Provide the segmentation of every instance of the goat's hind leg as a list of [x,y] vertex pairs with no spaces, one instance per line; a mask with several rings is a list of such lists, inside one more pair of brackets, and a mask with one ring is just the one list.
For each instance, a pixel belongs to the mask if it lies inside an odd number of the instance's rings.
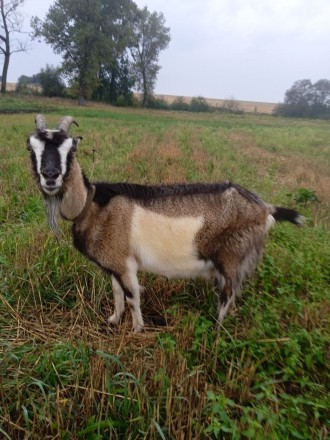
[[231,309],[235,302],[235,294],[232,287],[232,283],[231,279],[226,277],[219,273],[216,278],[216,290],[218,302],[217,311],[217,326],[220,327],[222,323],[224,318]]

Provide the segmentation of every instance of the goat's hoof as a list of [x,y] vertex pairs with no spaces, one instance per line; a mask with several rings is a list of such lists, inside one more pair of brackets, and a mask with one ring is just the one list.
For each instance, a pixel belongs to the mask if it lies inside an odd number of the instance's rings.
[[133,327],[133,333],[135,334],[140,333],[144,330],[144,326],[143,324],[141,325],[142,324],[138,324],[134,326]]
[[111,326],[115,326],[119,324],[120,320],[117,316],[118,315],[115,314],[111,315],[108,319],[108,325]]

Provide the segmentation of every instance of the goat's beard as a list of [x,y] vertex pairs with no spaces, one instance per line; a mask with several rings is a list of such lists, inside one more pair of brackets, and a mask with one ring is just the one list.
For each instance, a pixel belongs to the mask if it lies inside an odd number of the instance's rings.
[[58,240],[60,240],[62,234],[60,229],[58,225],[58,219],[60,214],[60,210],[61,198],[58,196],[50,196],[46,197],[45,198],[46,208],[47,214],[48,224],[51,230],[57,239]]

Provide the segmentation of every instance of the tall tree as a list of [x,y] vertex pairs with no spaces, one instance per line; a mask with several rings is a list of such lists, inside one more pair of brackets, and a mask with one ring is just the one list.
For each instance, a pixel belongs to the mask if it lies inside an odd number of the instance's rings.
[[11,54],[17,52],[27,51],[27,42],[22,42],[17,38],[17,34],[22,33],[23,18],[18,9],[25,0],[0,0],[0,11],[1,15],[0,28],[0,54],[4,55],[4,60],[1,79],[1,93],[6,93],[7,78]]
[[310,79],[304,79],[303,80],[299,80],[295,82],[291,88],[287,90],[285,94],[285,98],[284,102],[287,104],[304,104],[308,106],[311,103],[313,94],[313,85]]
[[320,79],[316,83],[315,82],[313,87],[314,91],[313,96],[313,104],[319,106],[330,107],[330,81],[326,79]]
[[131,74],[130,69],[130,63],[127,57],[122,57],[109,65],[105,63],[102,67],[99,73],[99,86],[93,93],[92,98],[98,100],[116,104],[119,102],[123,105],[130,105],[132,102],[133,94],[132,89],[134,85],[134,79]]
[[43,22],[37,17],[33,17],[31,21],[31,25],[34,30],[34,38],[42,38],[53,48],[54,52],[63,56],[62,70],[71,83],[77,84],[79,101],[82,105],[87,97],[88,98],[94,86],[94,83],[97,79],[98,64],[100,13],[100,0],[56,0],[54,4],[50,7]]
[[122,52],[121,46],[125,44],[126,25],[124,20],[127,8],[132,4],[132,0],[56,0],[49,10],[43,22],[37,17],[33,17],[31,24],[34,30],[34,38],[42,38],[53,48],[54,52],[63,56],[62,70],[72,85],[77,87],[79,100],[81,104],[87,99],[99,84],[99,73],[104,62],[110,63],[115,61],[117,51]]
[[137,12],[134,22],[134,34],[130,50],[133,61],[133,68],[137,83],[138,89],[142,91],[143,95],[143,106],[147,106],[148,98],[153,92],[158,73],[160,69],[158,62],[160,52],[168,47],[170,40],[170,28],[165,26],[165,18],[163,13],[151,12],[145,7]]
[[97,92],[97,95],[101,93],[106,100],[112,103],[116,102],[119,96],[123,97],[128,102],[131,98],[132,93],[131,89],[134,83],[131,73],[131,65],[127,54],[127,50],[133,34],[133,25],[137,10],[136,4],[131,0],[104,0],[102,6],[102,14],[103,20],[101,29],[103,38],[101,60],[101,66],[99,76],[101,82],[101,86]]

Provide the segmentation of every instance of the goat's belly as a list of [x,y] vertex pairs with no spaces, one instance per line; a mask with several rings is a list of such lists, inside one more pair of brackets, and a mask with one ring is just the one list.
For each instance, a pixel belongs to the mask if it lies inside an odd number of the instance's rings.
[[186,278],[199,277],[209,277],[212,271],[213,265],[211,261],[207,261],[199,258],[195,239],[198,232],[202,226],[204,220],[202,216],[194,217],[170,217],[144,209],[140,207],[136,207],[132,220],[131,243],[133,253],[138,265],[138,270],[159,274],[169,278],[178,277]]
[[137,259],[138,267],[140,271],[155,273],[169,278],[194,278],[199,277],[210,278],[213,272],[214,267],[212,262],[190,257],[191,258],[183,258],[172,254],[172,260],[165,259],[161,259],[149,253],[146,256],[141,253]]

